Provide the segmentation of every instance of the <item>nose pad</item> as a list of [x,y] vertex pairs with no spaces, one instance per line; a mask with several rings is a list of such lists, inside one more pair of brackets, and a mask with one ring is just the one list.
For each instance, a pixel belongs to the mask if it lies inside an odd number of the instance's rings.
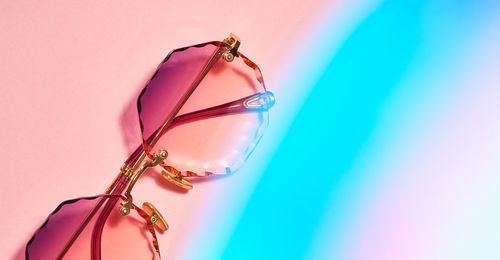
[[150,217],[152,223],[154,224],[163,231],[168,230],[169,227],[167,223],[161,214],[156,208],[155,206],[148,202],[144,202],[142,206],[142,208]]
[[187,190],[191,190],[193,187],[193,185],[182,177],[176,175],[166,170],[162,170],[161,174],[165,179],[174,184],[177,186],[178,186]]

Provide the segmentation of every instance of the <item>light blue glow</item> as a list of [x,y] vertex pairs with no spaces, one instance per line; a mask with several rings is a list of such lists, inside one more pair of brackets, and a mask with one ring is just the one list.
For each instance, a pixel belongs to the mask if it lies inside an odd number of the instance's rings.
[[[363,196],[371,196],[360,190],[368,180],[378,179],[369,173],[354,176],[351,171],[378,124],[379,116],[387,101],[396,91],[413,93],[401,102],[401,110],[410,109],[425,101],[419,100],[435,90],[441,98],[444,89],[434,90],[414,84],[403,90],[397,88],[410,69],[415,70],[429,71],[429,68],[419,67],[432,65],[432,59],[437,64],[462,50],[479,25],[483,15],[492,15],[484,3],[480,4],[463,2],[408,1],[386,1],[354,31],[331,61],[300,110],[282,143],[267,167],[224,251],[222,259],[300,259],[312,256],[328,259],[342,259],[341,251],[350,229],[350,219],[363,217],[355,215]],[[315,240],[326,211],[329,211],[330,234],[321,241]],[[338,255],[324,255],[320,252],[309,252],[312,247],[331,252],[337,247]],[[322,242],[325,246],[312,245],[313,241]],[[304,75],[287,75],[293,77],[308,77]],[[392,123],[400,123],[397,117]],[[434,68],[443,71],[447,68]],[[390,139],[390,132],[385,134]],[[380,147],[381,154],[385,147]]]

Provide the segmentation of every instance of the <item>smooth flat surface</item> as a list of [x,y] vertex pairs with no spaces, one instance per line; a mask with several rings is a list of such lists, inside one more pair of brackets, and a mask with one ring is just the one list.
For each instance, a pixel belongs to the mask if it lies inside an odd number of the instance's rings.
[[231,31],[244,40],[240,50],[260,66],[268,88],[274,92],[277,102],[271,114],[269,129],[245,166],[232,177],[195,182],[194,190],[186,194],[151,173],[141,179],[135,189],[134,201],[150,201],[163,213],[171,229],[159,236],[162,255],[166,259],[498,259],[500,160],[500,62],[499,5],[494,1],[388,1],[254,1],[178,2],[96,1],[91,3],[72,1],[1,1],[0,6],[0,140],[2,169],[0,230],[2,237],[0,255],[8,259],[23,259],[26,242],[51,211],[63,200],[102,193],[118,172],[123,162],[139,142],[135,98],[160,61],[171,49],[212,40],[222,40]]

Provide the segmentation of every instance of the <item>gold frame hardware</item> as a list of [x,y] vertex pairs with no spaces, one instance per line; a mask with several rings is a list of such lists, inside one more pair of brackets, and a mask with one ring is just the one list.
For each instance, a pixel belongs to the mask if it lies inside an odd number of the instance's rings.
[[142,208],[150,217],[151,222],[157,226],[159,228],[164,231],[169,229],[168,223],[165,220],[161,214],[156,208],[155,206],[148,202],[144,202],[142,206]]
[[[137,181],[147,168],[156,166],[159,164],[163,164],[168,155],[167,150],[160,150],[159,154],[154,154],[154,159],[143,163],[141,167],[138,167],[146,157],[144,150],[133,166],[123,165],[120,173],[131,179],[124,194],[126,201],[120,202],[121,206],[120,211],[121,215],[125,216],[129,215],[131,209],[134,208],[131,192]],[[239,57],[238,53],[238,49],[241,43],[240,38],[231,32],[229,36],[223,40],[224,43],[230,46],[230,48],[224,47],[214,55],[202,72],[200,78],[203,78],[214,63],[221,57],[222,55],[227,62],[232,62],[235,57]],[[179,187],[189,190],[193,188],[193,185],[182,177],[167,170],[162,170],[161,174],[165,179]],[[143,205],[143,209],[149,214],[152,222],[156,224],[160,221],[160,225],[164,225],[165,229],[159,226],[158,227],[164,230],[168,229],[168,225],[156,208],[151,203],[145,202]],[[178,112],[187,99],[186,97],[183,102],[177,105],[174,114]],[[172,118],[170,118],[159,130],[160,134],[172,119]],[[160,136],[155,136],[152,143],[156,143]],[[193,86],[199,85],[199,80],[194,82]],[[194,91],[194,86],[192,88],[191,92],[186,95],[189,96]],[[106,191],[106,194],[110,192],[111,185]],[[222,53],[223,49],[227,50]]]
[[191,190],[193,187],[193,186],[189,181],[185,180],[182,176],[178,176],[174,174],[169,171],[165,170],[164,169],[161,173],[164,178],[168,181],[179,187],[183,188],[187,190]]
[[131,180],[124,195],[127,199],[127,201],[122,202],[121,205],[120,212],[123,216],[127,216],[130,212],[130,210],[134,207],[132,203],[133,201],[132,195],[130,194],[135,184],[139,178],[144,172],[147,168],[152,167],[153,167],[164,162],[168,155],[168,152],[165,150],[161,150],[158,154],[154,154],[154,160],[145,162],[131,179]]
[[240,38],[232,33],[230,33],[230,36],[222,41],[225,43],[231,46],[231,48],[228,52],[224,54],[224,58],[227,62],[231,62],[235,59],[234,58],[239,56],[238,53],[238,49],[241,43],[241,42]]

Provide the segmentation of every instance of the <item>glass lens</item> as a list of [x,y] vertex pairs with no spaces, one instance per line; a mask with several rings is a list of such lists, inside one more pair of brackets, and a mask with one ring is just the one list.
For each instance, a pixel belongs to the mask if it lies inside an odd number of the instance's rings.
[[[205,176],[213,174],[229,174],[238,169],[250,154],[261,137],[268,122],[267,109],[249,109],[245,107],[245,99],[260,94],[270,93],[266,91],[260,70],[255,64],[240,53],[232,62],[225,61],[225,55],[231,47],[221,42],[211,42],[175,50],[166,58],[139,96],[138,107],[145,150],[150,157],[161,149],[167,150],[169,154],[163,166],[171,172],[185,176]],[[259,101],[266,100],[270,101],[269,97]]]
[[207,64],[216,53],[219,48],[219,44],[215,42],[209,42],[172,51],[159,66],[157,70],[141,93],[138,99],[138,109],[142,134],[146,152],[151,156],[149,151],[150,145],[155,142],[155,136],[159,135],[158,131],[168,122],[172,115],[185,95],[187,95],[194,85],[196,80]]
[[[231,62],[226,61],[223,57],[218,60],[182,107],[171,125],[156,144],[153,150],[166,149],[169,153],[165,162],[168,170],[187,176],[206,176],[212,174],[231,174],[241,166],[253,150],[261,137],[268,122],[268,114],[267,109],[249,109],[243,104],[252,97],[259,93],[263,94],[267,93],[258,67],[245,57],[240,55]],[[194,114],[203,114],[194,120],[187,120],[183,122],[184,117]]]
[[[66,201],[60,204],[37,232],[33,235],[26,248],[26,259],[33,259],[81,259],[92,259],[92,242],[100,241],[100,252],[103,259],[153,259],[158,258],[152,242],[157,240],[153,232],[149,229],[150,225],[134,210],[126,217],[121,216],[118,209],[121,197],[114,195],[104,195],[94,197],[82,198]],[[103,227],[102,237],[93,236],[94,230],[101,214],[107,208],[103,206],[99,208],[79,235],[75,237],[77,231],[94,207],[100,203],[104,205],[108,202],[114,204],[108,218]],[[74,236],[74,243],[69,243]]]

